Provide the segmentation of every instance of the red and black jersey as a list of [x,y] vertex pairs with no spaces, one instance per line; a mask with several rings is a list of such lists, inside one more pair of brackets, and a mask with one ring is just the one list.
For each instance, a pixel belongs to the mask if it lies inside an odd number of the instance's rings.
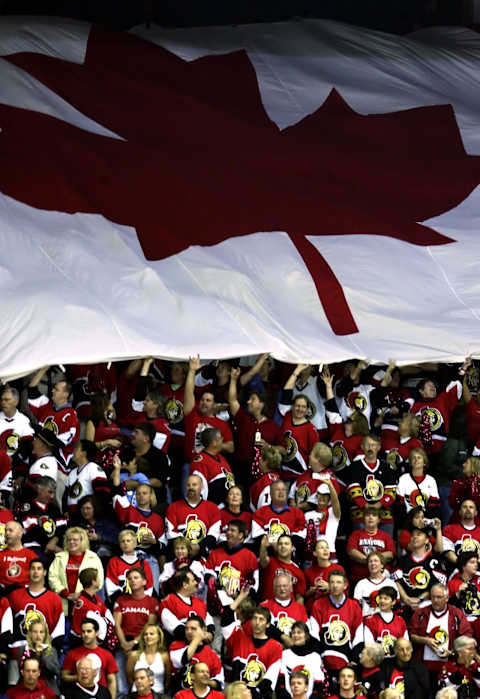
[[221,454],[213,455],[205,450],[194,457],[190,465],[190,475],[194,474],[199,476],[202,482],[202,497],[206,500],[216,503],[218,505],[222,504],[225,500],[228,490],[235,485],[235,479],[228,461]]
[[[456,605],[462,609],[469,622],[473,622],[480,617],[480,574],[477,572],[467,584],[467,587],[460,591]],[[461,585],[465,583],[460,573],[456,573],[448,582],[449,597],[453,597],[458,592]]]
[[422,593],[430,590],[433,585],[439,582],[445,585],[446,581],[446,576],[440,560],[431,554],[427,554],[420,558],[416,558],[410,553],[399,558],[396,568],[392,574],[392,579],[400,583],[409,597],[420,597]]
[[480,438],[480,409],[479,394],[476,395],[478,396],[473,398],[465,405],[464,410],[467,421],[467,436],[469,443],[475,444]]
[[224,442],[233,442],[233,437],[232,432],[227,422],[215,416],[203,416],[195,406],[192,411],[185,418],[185,449],[184,453],[186,461],[192,461],[196,455],[203,451],[203,446],[200,439],[201,434],[205,429],[213,427],[221,431]]
[[427,415],[430,423],[430,427],[432,434],[432,447],[428,450],[431,454],[440,451],[448,435],[451,414],[456,406],[462,394],[462,386],[459,380],[451,382],[444,391],[437,395],[435,399],[431,400],[420,398],[419,400],[407,399],[407,402],[410,406],[410,412],[420,417]]
[[[361,443],[363,439],[363,435],[353,435],[349,437],[345,436],[344,423],[338,409],[335,399],[331,399],[325,402],[326,415],[329,423],[329,438],[333,457],[332,466],[332,470],[336,473],[340,472],[354,460],[361,451]],[[343,480],[341,476],[338,476],[339,480]]]
[[221,512],[216,504],[202,499],[197,505],[192,505],[187,500],[183,499],[174,502],[169,505],[166,512],[165,519],[167,530],[167,536],[168,540],[183,536],[187,537],[192,543],[203,544],[204,548],[212,549],[218,541],[220,535],[221,519]]
[[27,588],[19,588],[10,593],[8,599],[13,613],[14,646],[25,640],[27,631],[32,623],[41,620],[45,621],[53,642],[57,645],[62,643],[65,632],[65,619],[61,597],[51,590],[45,590],[35,595]]
[[0,450],[0,491],[12,492],[13,482],[12,469],[10,457],[4,450]]
[[[363,620],[365,629],[364,642],[373,642],[378,643],[382,646],[386,658],[391,658],[395,657],[394,648],[395,641],[400,638],[408,639],[408,633],[405,620],[397,614],[384,615],[379,611]],[[390,617],[389,621],[386,620]]]
[[466,527],[460,523],[454,523],[446,526],[442,531],[444,547],[445,551],[454,551],[457,555],[463,551],[471,551],[480,554],[480,526],[476,525],[470,528]]
[[347,495],[351,502],[351,516],[354,521],[358,521],[363,518],[362,511],[367,505],[381,503],[380,517],[382,522],[392,521],[391,509],[396,497],[396,488],[397,478],[394,470],[388,465],[378,459],[372,464],[367,463],[363,455],[354,460],[348,470],[348,477],[346,475]]
[[283,444],[286,450],[286,454],[282,459],[281,474],[283,479],[292,479],[307,470],[308,456],[313,447],[319,440],[318,432],[310,421],[297,425],[292,422],[292,413],[290,411],[284,416],[281,429],[282,433]]
[[169,652],[173,675],[180,675],[180,683],[182,688],[185,689],[189,687],[189,671],[192,665],[199,662],[207,664],[210,672],[210,678],[224,685],[224,673],[222,664],[218,654],[212,650],[212,648],[204,644],[198,647],[190,661],[188,661],[186,652],[188,645],[183,639],[170,643]]
[[159,390],[166,399],[164,410],[171,432],[172,438],[171,443],[173,447],[183,447],[185,436],[184,413],[183,405],[184,401],[184,384],[175,389],[169,384],[159,386]]
[[283,634],[290,636],[291,628],[295,621],[299,621],[308,622],[308,616],[304,605],[293,600],[283,603],[274,598],[260,602],[260,606],[267,608],[271,614],[271,624],[277,628]]
[[306,534],[306,525],[304,513],[299,508],[286,506],[281,512],[276,512],[271,505],[266,505],[255,512],[252,521],[252,537],[254,540],[265,535],[269,537],[270,542],[276,542],[281,535],[286,534],[304,539]]
[[130,594],[130,589],[126,575],[129,570],[133,568],[142,568],[146,576],[146,581],[145,594],[151,596],[153,591],[153,578],[151,569],[148,561],[129,558],[131,560],[127,560],[122,556],[115,556],[109,560],[106,571],[105,580],[105,588],[107,597],[111,600],[123,593]]
[[[182,690],[175,694],[175,699],[199,699],[197,695],[190,689]],[[223,699],[225,695],[221,692],[208,688],[207,693],[202,696],[202,699]],[[11,699],[17,699],[16,697]]]
[[232,680],[240,680],[246,683],[248,687],[256,692],[255,696],[259,696],[263,688],[271,691],[275,688],[280,670],[282,651],[282,644],[272,639],[255,639],[242,629],[236,629],[228,640],[227,648],[232,662]]
[[244,546],[230,552],[226,546],[222,546],[211,551],[205,564],[206,572],[214,575],[218,582],[220,587],[231,597],[235,597],[243,585],[249,580],[256,591],[258,588],[258,561],[253,552]]
[[282,432],[279,426],[271,419],[260,421],[255,420],[251,415],[241,408],[240,408],[234,417],[232,415],[232,423],[237,432],[236,447],[235,455],[238,461],[242,463],[251,463],[255,455],[254,447],[255,443],[255,435],[258,430],[261,434],[262,438],[269,444],[274,445],[279,445],[282,441]]
[[157,617],[159,616],[160,607],[158,601],[150,596],[146,595],[141,599],[137,599],[130,595],[126,594],[118,597],[114,606],[114,613],[119,611],[122,615],[121,627],[126,637],[134,637],[138,636],[147,622],[151,614]]
[[52,402],[44,395],[39,392],[37,388],[29,388],[29,396],[28,400],[29,406],[33,414],[40,424],[44,427],[51,430],[60,441],[65,445],[62,449],[62,455],[67,463],[72,455],[74,445],[80,437],[80,425],[77,414],[74,408],[69,405],[63,406],[57,409]]
[[361,608],[357,601],[346,597],[339,606],[333,604],[329,594],[316,601],[313,606],[311,620],[312,627],[315,622],[318,628],[317,635],[322,645],[324,651],[322,655],[326,668],[330,670],[338,670],[346,664],[353,658],[353,650],[357,648],[359,644],[363,643],[363,624]]
[[304,573],[297,564],[292,561],[289,563],[285,563],[274,556],[270,556],[269,562],[266,568],[261,569],[261,599],[268,599],[273,598],[274,594],[273,589],[273,583],[276,576],[282,574],[287,574],[291,577],[293,588],[293,594],[296,596],[304,596],[306,588]]
[[22,504],[18,517],[18,521],[22,524],[24,532],[23,541],[25,547],[32,548],[39,548],[43,551],[50,540],[54,537],[58,537],[60,543],[63,539],[63,536],[66,530],[68,522],[68,516],[61,513],[58,507],[54,503],[47,504],[41,503],[37,500],[33,500]]
[[166,546],[166,536],[164,524],[162,517],[158,514],[154,512],[146,512],[137,508],[131,504],[126,496],[122,495],[116,495],[113,500],[114,511],[118,519],[124,527],[131,529],[137,533],[137,549],[148,551],[155,545],[146,545],[141,543],[141,538],[143,534],[151,532],[155,537],[159,546]]
[[275,481],[280,479],[280,475],[275,472],[269,472],[262,475],[250,488],[250,506],[252,511],[254,512],[262,507],[271,503],[270,490],[270,485]]
[[187,620],[193,616],[200,616],[205,622],[207,626],[213,627],[213,621],[203,600],[194,596],[189,599],[183,597],[176,593],[171,593],[162,601],[160,618],[162,626],[165,630],[172,635],[178,635],[178,628],[181,627],[181,631],[183,636],[183,628]]
[[9,654],[9,646],[12,642],[13,632],[13,618],[11,606],[7,598],[3,596],[0,600],[0,653]]

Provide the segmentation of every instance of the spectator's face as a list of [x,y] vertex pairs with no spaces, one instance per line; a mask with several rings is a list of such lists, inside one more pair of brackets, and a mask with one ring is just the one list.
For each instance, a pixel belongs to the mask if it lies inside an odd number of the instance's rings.
[[432,604],[432,609],[437,612],[440,612],[444,610],[447,604],[448,600],[448,594],[442,589],[438,587],[433,587],[430,593],[431,600]]
[[277,575],[274,579],[273,587],[275,598],[282,600],[289,600],[292,596],[292,584],[291,580],[289,576],[281,575]]
[[344,578],[341,576],[336,575],[332,575],[329,580],[330,593],[334,596],[339,596],[343,595],[345,588],[346,584]]
[[375,513],[371,512],[366,512],[364,516],[364,522],[365,528],[369,531],[374,531],[377,529],[379,521],[379,515]]
[[424,386],[419,392],[422,397],[429,400],[434,399],[437,395],[437,390],[435,384],[431,381],[426,381]]
[[305,644],[306,642],[306,634],[304,630],[298,627],[295,627],[291,632],[291,639],[294,645],[298,645],[300,646]]
[[289,537],[282,536],[278,539],[276,549],[277,547],[277,553],[283,558],[287,558],[291,556],[293,549],[293,543]]
[[42,623],[33,623],[30,628],[30,632],[32,640],[34,644],[43,643],[45,642],[46,634],[45,629]]
[[184,369],[181,364],[174,362],[171,366],[171,382],[176,385],[180,385],[184,382],[185,378],[185,373]]
[[258,414],[263,412],[264,404],[259,398],[257,394],[253,393],[250,396],[247,402],[247,409],[250,414]]
[[243,534],[239,530],[237,526],[232,525],[228,525],[226,532],[226,541],[229,547],[237,546],[242,543],[243,539]]
[[383,564],[378,556],[373,556],[369,559],[368,564],[368,570],[371,577],[377,576],[381,574],[383,570]]
[[396,644],[395,649],[395,654],[398,660],[403,663],[406,663],[410,661],[412,657],[412,652],[413,650],[410,641],[403,639],[399,639]]
[[389,612],[393,609],[394,602],[389,595],[381,594],[379,594],[378,599],[378,605],[381,612]]
[[370,463],[374,462],[377,458],[378,453],[380,449],[380,443],[370,437],[365,437],[362,442],[362,446],[366,459],[366,461]]
[[2,395],[0,399],[0,407],[3,412],[8,416],[13,416],[17,408],[18,402],[13,396],[12,392],[9,390],[5,390]]
[[159,634],[157,628],[154,626],[148,626],[144,632],[144,637],[145,645],[149,646],[150,645],[154,645],[159,643]]
[[275,481],[270,487],[272,504],[276,507],[280,508],[286,505],[287,499],[287,489],[285,484],[281,481]]
[[268,623],[264,615],[263,614],[254,613],[251,620],[253,633],[259,635],[264,635],[266,630]]
[[201,414],[205,416],[209,416],[213,414],[215,401],[214,402],[214,397],[212,393],[207,392],[202,394],[199,402],[198,409]]
[[185,636],[188,643],[190,643],[194,637],[198,632],[200,628],[198,621],[187,621],[185,628]]
[[463,521],[469,521],[469,522],[474,520],[477,514],[477,509],[474,502],[471,500],[467,500],[462,503],[459,511],[460,517]]
[[22,531],[22,527],[17,522],[11,521],[6,524],[5,529],[5,540],[7,547],[12,546],[18,545],[21,541]]
[[29,579],[30,583],[37,583],[44,582],[46,574],[44,566],[39,562],[35,562],[30,565],[29,572]]
[[137,502],[139,507],[143,509],[150,507],[151,491],[149,485],[141,485],[136,488]]
[[355,676],[354,671],[348,668],[342,671],[339,676],[339,686],[342,691],[350,691],[354,687],[355,681]]
[[81,629],[82,641],[85,646],[90,646],[95,644],[97,636],[97,632],[93,625],[94,624],[85,623],[87,624],[82,625]]
[[197,663],[193,666],[191,674],[194,680],[200,684],[206,686],[210,679],[210,672],[207,663]]
[[136,546],[136,537],[131,533],[124,533],[119,538],[119,544],[121,549],[123,553],[130,554],[135,550]]
[[330,552],[328,544],[325,540],[320,540],[322,541],[317,542],[315,548],[314,554],[317,559],[317,561],[322,560],[322,561],[330,559]]
[[139,695],[146,695],[150,693],[152,685],[152,682],[147,674],[146,670],[138,670],[134,676],[136,688]]
[[132,592],[141,590],[145,588],[145,581],[140,573],[134,570],[127,576]]
[[469,665],[473,659],[476,651],[476,644],[473,639],[461,649],[463,650],[457,652],[459,663],[465,665]]
[[185,583],[184,588],[184,592],[185,596],[191,596],[195,595],[198,590],[198,583],[195,577],[192,573],[188,573],[188,582]]
[[144,446],[150,442],[147,437],[142,430],[138,429],[139,428],[134,428],[130,440],[131,444],[136,448]]
[[37,498],[41,503],[45,504],[52,503],[55,499],[56,492],[55,488],[49,485],[37,485]]
[[303,420],[306,418],[308,410],[308,404],[304,398],[297,398],[292,405],[292,410],[291,408],[292,415],[295,420]]
[[177,542],[179,543],[174,543],[173,550],[174,548],[174,554],[176,558],[187,558],[189,557],[189,553],[188,548],[186,544],[182,542]]
[[35,687],[40,676],[40,670],[38,661],[30,660],[26,660],[23,669],[21,673],[23,678],[24,683],[27,688],[31,688]]
[[301,696],[305,693],[306,689],[306,682],[303,678],[295,677],[291,679],[290,684],[292,695],[292,697],[296,697]]
[[186,492],[188,500],[195,500],[201,497],[202,486],[202,482],[198,476],[191,476],[187,479],[186,488]]
[[92,687],[95,683],[96,671],[93,666],[91,660],[85,658],[80,660],[77,669],[80,685],[87,687]]
[[476,557],[471,557],[466,563],[464,567],[464,572],[470,576],[474,576],[477,573],[478,569],[478,558]]
[[80,534],[72,533],[67,537],[67,548],[69,553],[73,555],[79,555],[82,551],[82,538]]
[[52,391],[52,402],[57,406],[65,405],[68,402],[69,394],[67,390],[65,381],[59,381],[53,386]]
[[90,501],[86,501],[81,507],[81,513],[84,518],[88,521],[94,518],[94,509],[93,505]]

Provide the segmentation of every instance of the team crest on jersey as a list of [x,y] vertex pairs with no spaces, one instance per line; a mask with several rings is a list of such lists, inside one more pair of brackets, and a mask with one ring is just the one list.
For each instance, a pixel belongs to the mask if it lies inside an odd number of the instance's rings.
[[400,695],[400,696],[404,697],[405,687],[403,676],[403,675],[395,678],[396,679],[392,682],[394,683],[389,686],[391,687],[397,690],[397,691]]
[[153,532],[152,531],[145,522],[141,522],[137,530],[137,543],[140,544],[142,543],[142,539],[144,535],[150,535],[154,536]]
[[13,563],[11,564],[10,564],[7,570],[7,577],[14,578],[19,576],[21,572],[21,568],[17,563]]
[[317,410],[315,404],[306,396],[303,397],[306,398],[307,406],[307,410],[306,415],[307,419],[311,420],[315,417]]
[[393,450],[389,451],[387,455],[386,456],[386,462],[392,469],[396,470],[400,464],[402,460],[400,456],[397,451],[393,449]]
[[83,490],[83,486],[79,480],[76,480],[74,484],[69,487],[69,496],[76,499],[79,498]]
[[222,472],[226,480],[225,482],[225,486],[227,490],[228,490],[236,485],[235,482],[235,478],[233,474],[224,467],[221,468]]
[[292,627],[295,620],[289,617],[286,612],[281,612],[278,617],[278,621],[277,625],[282,634],[290,636]]
[[262,663],[257,654],[250,654],[247,659],[246,666],[242,674],[242,680],[246,682],[247,685],[255,687],[261,683],[266,673],[265,665]]
[[441,627],[437,626],[432,629],[428,632],[429,637],[434,639],[440,646],[448,647],[448,639],[449,639],[447,631]]
[[56,435],[58,434],[58,427],[54,420],[53,416],[48,416],[44,422],[43,427],[51,431]]
[[480,615],[480,598],[478,590],[475,587],[475,591],[469,587],[464,591],[465,598],[464,606],[467,614],[476,616]]
[[23,636],[27,636],[26,635],[29,629],[33,623],[42,622],[46,624],[46,620],[45,617],[41,611],[37,609],[34,603],[32,603],[27,605],[25,609],[25,613],[23,621],[21,625],[21,631]]
[[342,469],[346,464],[348,459],[348,455],[346,450],[344,446],[341,442],[335,442],[332,448],[332,469],[335,471]]
[[47,516],[42,516],[38,518],[38,522],[41,527],[47,536],[50,538],[55,534],[56,529],[56,525],[55,521]]
[[370,594],[368,600],[369,603],[372,608],[376,609],[378,608],[379,596],[381,592],[381,590],[373,590]]
[[187,687],[192,688],[193,684],[191,673],[193,666],[199,662],[200,662],[198,658],[194,656],[193,656],[188,666],[186,673],[185,672],[184,685]]
[[15,453],[18,449],[20,439],[20,435],[13,430],[9,429],[4,431],[0,436],[0,449],[10,454]]
[[429,584],[430,580],[430,575],[428,571],[424,568],[419,565],[408,572],[408,577],[410,584],[413,588],[423,590],[427,588]]
[[364,395],[357,391],[351,391],[348,395],[346,401],[351,410],[356,410],[362,412],[366,409],[367,405],[367,401]]
[[391,635],[388,631],[384,630],[381,637],[381,644],[384,651],[385,655],[389,657],[393,657],[394,653],[394,646],[397,639]]
[[384,493],[384,487],[382,482],[374,477],[371,473],[367,477],[366,485],[363,490],[363,494],[364,498],[367,502],[375,502],[379,500],[383,497]]
[[329,620],[327,629],[324,635],[324,639],[327,645],[342,646],[350,640],[350,630],[346,623],[340,619],[338,615],[332,615]]
[[480,543],[474,539],[467,535],[463,535],[461,542],[461,551],[471,552],[475,552],[480,553]]
[[206,534],[206,528],[204,523],[200,520],[198,520],[196,515],[188,515],[186,523],[186,530],[185,535],[191,542],[196,543],[201,542],[205,538]]
[[479,388],[480,382],[480,374],[479,370],[476,366],[472,365],[468,369],[466,373],[466,379],[468,387],[472,393],[477,393]]
[[284,440],[286,452],[284,459],[285,462],[289,462],[295,458],[298,452],[298,446],[297,441],[293,438],[292,433],[289,429],[285,433]]
[[272,543],[277,542],[281,535],[290,535],[290,531],[287,525],[281,522],[277,519],[271,519],[268,525],[268,533],[269,541]]
[[409,498],[412,507],[420,507],[424,509],[426,508],[426,504],[425,499],[423,495],[419,489],[415,489],[410,493]]
[[310,490],[307,483],[302,483],[297,489],[295,496],[295,499],[297,504],[306,502],[311,494]]
[[439,410],[433,407],[425,407],[420,411],[421,417],[427,416],[430,423],[430,429],[433,431],[437,430],[441,425],[443,423],[443,419],[441,414]]
[[176,424],[182,421],[184,416],[183,408],[183,404],[175,398],[171,398],[167,400],[165,405],[164,410],[167,420],[172,424]]
[[230,597],[236,594],[240,589],[240,581],[241,575],[240,571],[233,567],[230,561],[223,561],[218,578],[220,585]]

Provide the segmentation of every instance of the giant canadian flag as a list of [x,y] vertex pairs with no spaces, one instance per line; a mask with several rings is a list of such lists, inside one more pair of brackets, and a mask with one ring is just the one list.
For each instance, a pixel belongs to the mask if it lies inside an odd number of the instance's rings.
[[480,35],[462,28],[433,28],[401,38],[324,20],[168,31],[155,28],[123,33],[63,19],[3,18],[0,27],[0,377],[20,375],[44,364],[99,361],[151,355],[179,359],[195,353],[210,359],[268,351],[283,361],[331,362],[353,357],[399,362],[457,360],[480,351]]

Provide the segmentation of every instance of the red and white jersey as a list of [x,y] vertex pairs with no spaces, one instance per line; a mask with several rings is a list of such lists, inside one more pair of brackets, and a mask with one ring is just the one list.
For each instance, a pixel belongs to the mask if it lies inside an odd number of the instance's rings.
[[145,595],[142,599],[137,599],[127,594],[118,597],[114,605],[114,614],[117,612],[122,614],[121,627],[126,636],[136,637],[142,630],[151,615],[159,616],[160,608],[159,602],[151,596]]
[[99,491],[106,493],[110,492],[107,477],[103,469],[96,462],[89,462],[81,466],[77,466],[71,470],[67,478],[66,484],[67,492],[67,501],[68,507],[71,512],[78,512],[78,504],[81,499],[87,495],[92,495]]
[[38,556],[31,550],[24,547],[18,550],[11,550],[7,548],[0,551],[0,585],[4,587],[9,587],[10,585],[17,584],[21,586],[26,586],[29,581],[29,566],[31,561]]
[[338,670],[352,659],[352,650],[363,642],[363,622],[361,609],[357,601],[345,597],[340,606],[333,605],[329,595],[318,599],[313,606],[311,620],[311,625],[318,624],[318,630],[315,635],[319,638],[324,648],[323,659],[327,669]]
[[296,506],[306,502],[316,505],[317,501],[316,493],[319,486],[324,482],[331,480],[338,495],[341,488],[339,483],[336,479],[333,471],[329,468],[327,468],[318,473],[308,469],[305,473],[300,475],[296,480],[292,482],[289,493],[289,499],[294,500]]
[[451,413],[456,406],[462,394],[462,386],[459,380],[451,382],[444,391],[439,394],[435,399],[431,400],[422,399],[415,401],[412,397],[406,401],[410,406],[410,411],[421,418],[425,413],[428,417],[432,434],[433,445],[430,450],[433,453],[439,452],[448,435]]
[[115,495],[113,501],[114,511],[117,517],[124,527],[131,529],[137,533],[137,549],[148,551],[152,547],[149,545],[145,545],[141,543],[142,536],[147,533],[152,533],[159,545],[166,546],[166,538],[165,529],[162,517],[158,514],[153,512],[147,513],[138,509],[130,503],[127,497],[123,495]]
[[0,599],[0,639],[4,634],[8,634],[9,639],[13,633],[13,618],[12,609],[9,601],[5,596]]
[[213,537],[214,541],[218,541],[220,535],[221,519],[221,514],[219,509],[216,504],[202,499],[197,505],[192,505],[187,500],[183,499],[174,502],[169,505],[166,512],[165,519],[167,530],[167,538],[172,539],[182,536],[187,537],[192,543],[200,543],[207,537]]
[[480,404],[478,396],[473,398],[465,405],[464,410],[467,421],[467,437],[469,442],[476,443],[480,438]]
[[436,481],[431,475],[425,474],[420,477],[414,476],[409,473],[405,473],[400,478],[397,485],[397,496],[401,502],[405,505],[407,513],[415,507],[420,506],[425,510],[433,507],[438,508],[440,503],[438,488]]
[[[175,694],[175,699],[199,699],[192,689],[186,689],[185,690],[181,690]],[[224,699],[224,693],[219,691],[208,688],[207,692],[203,695],[201,699]],[[35,696],[31,699],[37,699]],[[12,699],[17,699],[16,697]]]
[[[408,462],[408,458],[411,451],[415,448],[423,449],[423,445],[417,438],[409,437],[400,437],[398,433],[398,427],[399,426],[387,423],[385,419],[381,429],[381,441],[383,451],[387,454],[394,452],[398,457],[396,460],[396,464]],[[391,463],[390,459],[386,460]]]
[[[207,559],[205,566],[207,574],[214,575],[221,589],[231,600],[229,603],[236,597],[241,588],[248,580],[252,582],[254,590],[258,591],[259,575],[257,558],[249,548],[243,547],[231,553],[226,546],[222,546],[211,551]],[[225,606],[225,601],[221,599],[222,604]]]
[[268,681],[273,689],[275,688],[280,670],[282,650],[282,644],[272,639],[267,639],[261,646],[255,645],[251,636],[246,634],[243,629],[236,629],[228,639],[227,650],[233,665],[233,679],[245,682],[249,688],[256,688],[263,682]]
[[304,596],[306,589],[305,575],[298,565],[292,561],[287,564],[274,556],[270,556],[269,562],[267,566],[261,570],[260,583],[261,581],[261,599],[268,599],[273,598],[274,594],[273,587],[273,583],[276,576],[282,574],[288,574],[292,581],[294,596]]
[[[104,687],[108,687],[108,676],[118,672],[118,667],[112,654],[107,650],[101,647],[97,647],[93,649],[86,648],[83,644],[68,651],[65,657],[62,669],[67,671],[72,674],[77,672],[76,663],[82,658],[91,653],[95,654],[100,659],[100,663],[98,683]],[[84,693],[87,697],[89,693],[87,689]]]
[[34,594],[28,588],[18,588],[9,594],[8,599],[12,610],[14,627],[14,646],[21,645],[31,624],[40,620],[44,621],[53,640],[65,636],[65,619],[61,597],[53,591],[45,589],[41,592]]
[[[362,435],[355,435],[348,437],[345,436],[344,423],[336,407],[335,400],[326,402],[332,407],[332,410],[327,410],[327,414],[329,425],[330,445],[332,449],[332,470],[336,473],[340,472],[354,460],[361,451]],[[342,478],[338,475],[337,478]]]
[[35,460],[29,468],[29,480],[33,482],[40,477],[45,476],[57,481],[59,464],[56,458],[52,455],[45,455]]
[[0,491],[6,491],[11,492],[13,487],[12,472],[10,457],[6,452],[0,450]]
[[280,673],[280,684],[285,686],[286,691],[291,697],[291,692],[289,680],[291,674],[294,670],[298,670],[302,672],[308,681],[306,696],[311,697],[316,685],[321,685],[325,682],[326,676],[322,660],[320,654],[315,651],[299,654],[295,653],[295,645],[291,648],[285,649],[282,653],[282,657]]
[[471,551],[480,554],[480,526],[474,525],[468,528],[460,523],[448,524],[442,531],[444,551],[454,551],[457,555],[462,551]]
[[189,671],[194,664],[199,662],[207,664],[210,672],[210,679],[216,680],[223,686],[225,681],[224,672],[219,655],[215,652],[209,646],[204,644],[197,648],[190,662],[186,666],[183,661],[188,644],[184,641],[174,641],[170,644],[169,651],[173,675],[180,673],[183,677],[181,685],[185,690],[190,686],[189,683],[190,672]]
[[202,497],[219,505],[225,501],[226,495],[229,489],[235,485],[235,478],[228,462],[221,454],[213,455],[204,450],[194,458],[190,465],[190,475],[194,474],[199,476],[202,482]]
[[279,629],[281,633],[290,636],[291,628],[295,621],[301,621],[308,623],[309,619],[304,605],[292,600],[284,602],[277,599],[268,599],[260,603],[260,606],[269,609],[271,616],[271,624]]
[[27,416],[17,410],[12,417],[5,416],[4,412],[0,410],[0,450],[5,451],[9,456],[13,456],[17,451],[22,440],[33,438],[34,431]]
[[[353,598],[357,600],[361,606],[363,618],[373,615],[378,609],[378,597],[382,588],[388,587],[396,589],[396,586],[388,576],[384,576],[381,580],[374,581],[369,578],[363,578],[355,586],[353,594]],[[399,600],[399,596],[397,592],[397,601]]]
[[130,594],[131,591],[126,576],[127,571],[133,568],[143,568],[147,579],[146,583],[145,594],[151,596],[153,591],[153,578],[151,568],[147,561],[139,561],[135,555],[129,556],[121,555],[123,556],[116,556],[110,559],[107,566],[105,580],[105,590],[108,598],[112,598],[113,595],[120,593]]
[[250,543],[251,541],[252,513],[243,510],[238,514],[231,513],[230,511],[225,508],[220,509],[221,517],[221,531],[219,539],[219,543],[223,543],[226,539],[226,531],[229,523],[233,520],[238,519],[244,522],[247,528],[247,536],[244,543],[246,542]]
[[[330,563],[328,566],[320,568],[315,562],[313,565],[305,569],[304,573],[305,577],[307,590],[312,587],[316,587],[317,583],[322,580],[328,582],[328,577],[331,571],[338,571],[345,574],[345,570],[341,565],[334,563]],[[309,595],[306,601],[306,607],[309,615],[315,601],[327,593],[321,591],[317,588],[313,594]],[[348,594],[349,588],[348,581],[345,592]]]
[[203,416],[195,406],[192,411],[185,418],[185,460],[192,461],[196,455],[203,451],[203,447],[200,437],[202,432],[206,429],[212,427],[219,429],[222,435],[224,442],[233,442],[233,436],[229,425],[223,420],[215,416]]
[[280,475],[275,472],[269,472],[262,475],[250,488],[250,509],[254,512],[264,506],[270,505],[271,501],[270,492],[270,484],[275,481],[280,479]]
[[79,639],[81,636],[81,623],[86,617],[96,619],[100,626],[99,635],[99,639],[103,641],[105,638],[107,627],[107,621],[114,625],[114,620],[112,614],[98,595],[90,596],[83,590],[78,599],[75,601],[72,614],[72,620],[71,633]]
[[29,406],[35,417],[42,426],[53,431],[57,438],[65,445],[62,450],[62,454],[67,464],[70,459],[73,452],[74,445],[80,437],[80,426],[77,414],[74,408],[68,405],[57,409],[49,399],[42,393],[37,397],[28,399]]
[[306,525],[304,513],[299,509],[295,507],[285,507],[283,511],[278,513],[273,510],[271,505],[266,505],[255,512],[252,522],[252,539],[267,535],[269,538],[270,543],[276,542],[281,535],[286,534],[300,537],[304,539],[306,534]]
[[194,596],[190,598],[186,598],[176,593],[170,593],[167,597],[161,604],[161,608],[160,619],[162,627],[169,633],[173,635],[178,626],[184,626],[187,620],[194,616],[200,616],[205,622],[207,626],[213,625],[213,621],[207,610],[205,602],[198,597]]
[[168,422],[165,418],[158,417],[156,418],[150,418],[143,412],[144,408],[144,401],[138,401],[133,398],[132,401],[132,407],[135,412],[138,413],[138,422],[148,422],[155,426],[156,432],[153,442],[153,446],[167,454],[170,444],[172,431]]
[[331,554],[335,557],[336,547],[336,540],[340,518],[336,517],[333,511],[333,506],[325,508],[316,508],[318,510],[306,512],[305,515],[307,530],[313,525],[316,536],[316,540],[325,539],[328,543]]
[[383,613],[378,611],[364,620],[364,642],[368,643],[372,642],[379,643],[382,647],[387,658],[392,658],[395,656],[394,645],[397,639],[402,638],[409,639],[409,636],[405,621],[402,617],[392,612],[388,613]]
[[370,395],[372,391],[375,387],[370,384],[361,384],[354,386],[347,396],[339,398],[339,412],[344,422],[355,412],[361,412],[370,423],[371,412],[372,408],[371,404]]

